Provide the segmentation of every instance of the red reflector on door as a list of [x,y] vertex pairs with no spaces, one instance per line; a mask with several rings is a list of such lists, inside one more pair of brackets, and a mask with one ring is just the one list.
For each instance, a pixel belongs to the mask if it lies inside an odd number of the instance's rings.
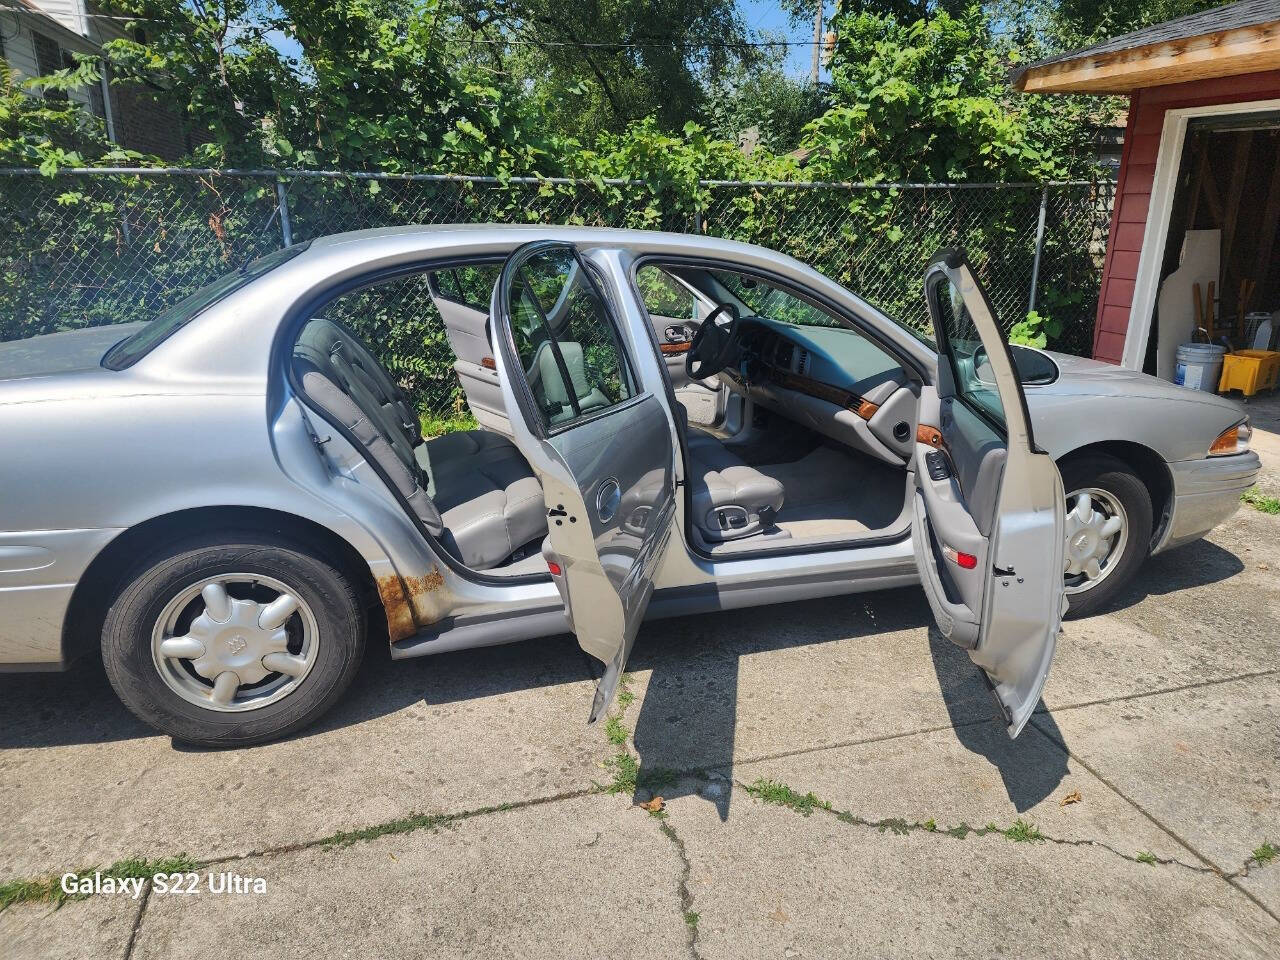
[[945,545],[942,549],[944,557],[964,569],[975,569],[977,565],[977,557],[971,554],[957,551],[953,548]]
[[561,566],[557,563],[553,561],[548,561],[548,569],[553,576],[559,576],[563,573]]

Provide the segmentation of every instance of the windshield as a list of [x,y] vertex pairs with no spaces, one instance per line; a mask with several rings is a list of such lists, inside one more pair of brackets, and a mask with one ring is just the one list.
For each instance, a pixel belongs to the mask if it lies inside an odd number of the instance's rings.
[[120,370],[130,366],[169,336],[207,308],[249,283],[291,259],[309,246],[309,241],[285,248],[253,261],[238,271],[225,275],[196,291],[163,312],[131,336],[112,347],[103,357],[101,365],[112,370]]

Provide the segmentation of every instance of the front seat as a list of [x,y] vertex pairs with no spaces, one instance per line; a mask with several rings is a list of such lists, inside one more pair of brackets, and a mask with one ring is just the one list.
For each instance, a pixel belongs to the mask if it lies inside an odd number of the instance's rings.
[[747,465],[710,434],[689,425],[686,430],[686,446],[688,454],[693,523],[704,539],[711,543],[740,539],[770,529],[784,502],[785,491],[781,482]]

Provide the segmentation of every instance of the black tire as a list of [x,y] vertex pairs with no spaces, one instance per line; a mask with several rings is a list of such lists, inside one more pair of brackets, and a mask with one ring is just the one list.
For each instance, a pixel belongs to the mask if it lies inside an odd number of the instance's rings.
[[1140,477],[1120,459],[1101,454],[1093,454],[1069,460],[1060,465],[1065,494],[1085,488],[1097,488],[1108,492],[1121,503],[1129,519],[1128,539],[1114,571],[1094,587],[1082,593],[1070,594],[1066,619],[1072,619],[1091,615],[1106,607],[1128,584],[1134,574],[1148,556],[1153,524],[1153,510],[1150,492]]
[[[123,703],[143,721],[179,741],[200,746],[242,746],[272,740],[300,730],[324,714],[346,690],[362,662],[366,630],[365,615],[350,577],[310,548],[299,543],[265,539],[256,534],[236,532],[191,540],[154,552],[127,574],[107,613],[102,634],[102,661],[111,684]],[[272,703],[244,712],[223,712],[201,707],[176,694],[160,676],[151,654],[151,633],[165,605],[182,590],[208,577],[235,572],[264,574],[288,585],[312,610],[318,631],[315,663],[291,693]]]

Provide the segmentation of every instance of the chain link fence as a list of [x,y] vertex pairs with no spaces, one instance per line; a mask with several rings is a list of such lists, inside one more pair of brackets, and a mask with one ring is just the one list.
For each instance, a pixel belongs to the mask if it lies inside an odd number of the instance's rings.
[[[927,328],[921,285],[924,264],[939,246],[965,247],[1006,330],[1033,308],[1063,325],[1051,348],[1088,355],[1114,191],[1112,183],[926,185],[703,182],[683,187],[639,181],[377,175],[328,172],[118,169],[62,171],[48,178],[35,171],[0,170],[0,341],[80,327],[145,319],[249,259],[325,234],[377,226],[471,222],[571,224],[634,227],[694,232],[757,243],[792,255],[837,280],[902,322]],[[448,421],[466,416],[440,320],[424,284],[403,285],[368,322],[349,312],[357,327],[411,392],[426,417]]]

